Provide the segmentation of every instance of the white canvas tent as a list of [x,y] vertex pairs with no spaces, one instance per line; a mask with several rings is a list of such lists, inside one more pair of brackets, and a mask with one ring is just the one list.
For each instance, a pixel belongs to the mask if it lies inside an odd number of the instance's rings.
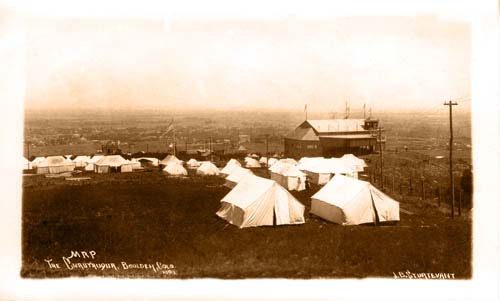
[[193,158],[192,158],[188,160],[186,164],[188,168],[194,169],[200,167],[202,164],[202,162],[200,162]]
[[141,163],[138,159],[134,158],[133,157],[130,161],[132,165],[132,170],[142,170],[144,169],[141,164]]
[[258,162],[261,164],[267,164],[267,157],[261,157]]
[[310,158],[304,157],[299,160],[297,167],[306,174],[309,179],[311,183],[318,185],[323,185],[327,183],[331,178],[332,174],[338,174],[347,175],[351,177],[357,178],[357,172],[352,168],[348,166],[341,160],[337,158],[332,158],[314,157]]
[[[288,163],[284,163],[278,162],[270,168],[271,172],[271,179],[275,181],[288,190],[294,190],[301,191],[305,189],[305,185],[306,175],[298,169],[295,165]],[[273,167],[277,166],[277,168]]]
[[286,190],[274,181],[256,176],[248,176],[232,189],[221,201],[221,207],[216,214],[230,223],[240,228],[261,226],[265,226],[293,224],[302,224],[305,222],[304,215],[305,206],[297,200]]
[[30,163],[30,168],[28,169],[33,169],[37,168],[38,164],[39,164],[45,161],[47,159],[44,157],[37,157],[33,159]]
[[335,175],[324,187],[311,197],[311,213],[332,222],[343,225],[355,225],[369,223],[395,221],[399,221],[399,203],[383,193],[373,186],[368,182],[357,180],[350,177],[339,175]]
[[30,163],[28,159],[26,159],[23,155],[21,158],[21,163],[20,161],[23,170],[26,170],[30,169]]
[[200,166],[196,171],[196,174],[199,175],[204,176],[215,175],[219,175],[219,170],[212,162],[206,161],[208,162],[203,162]]
[[259,162],[255,159],[250,157],[246,157],[245,160],[245,167],[250,168],[260,168],[261,166]]
[[364,160],[359,158],[352,154],[345,154],[340,158],[346,165],[351,167],[357,172],[363,172],[365,167],[367,167],[367,165]]
[[133,161],[136,161],[140,163],[141,167],[146,166],[151,166],[155,167],[159,165],[159,159],[151,157],[141,157],[139,158],[135,158],[137,159]]
[[160,165],[166,166],[171,163],[183,164],[183,161],[177,158],[176,156],[172,155],[167,155],[164,159],[159,162]]
[[75,167],[75,164],[71,162],[67,162],[65,158],[62,156],[48,156],[45,161],[44,161],[37,165],[36,169],[36,173],[39,174],[52,174],[73,171]]
[[230,159],[225,166],[220,172],[223,175],[228,175],[230,174],[239,167],[241,167],[241,164],[235,159]]
[[187,170],[183,167],[181,163],[173,161],[165,166],[163,169],[163,171],[167,173],[168,175],[173,176],[181,177],[182,176],[187,176],[188,174]]
[[274,164],[278,162],[278,159],[274,158],[269,158],[268,161],[268,167],[270,167],[274,165]]
[[101,159],[105,157],[102,155],[95,155],[90,159],[88,160],[86,165],[85,167],[85,171],[95,171],[95,163],[99,161]]
[[279,162],[290,164],[294,164],[295,165],[299,163],[294,159],[292,158],[285,158],[283,159],[279,159]]
[[225,178],[225,182],[224,186],[231,188],[235,187],[242,179],[248,176],[254,176],[253,172],[248,169],[241,167],[237,167]]
[[113,171],[120,172],[132,172],[133,168],[133,163],[125,159],[119,155],[108,155],[110,156],[105,156],[100,159],[94,163],[96,173],[108,173]]
[[90,160],[90,156],[80,155],[76,157],[72,160],[73,164],[74,162],[76,167],[84,167],[86,166],[88,161]]

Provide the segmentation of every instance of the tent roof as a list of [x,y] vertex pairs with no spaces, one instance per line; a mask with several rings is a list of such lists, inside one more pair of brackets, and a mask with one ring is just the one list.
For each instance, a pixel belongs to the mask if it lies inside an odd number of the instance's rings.
[[108,155],[110,156],[105,156],[100,159],[96,162],[95,163],[96,165],[109,166],[115,166],[113,167],[130,164],[133,163],[123,158],[122,156],[118,155]]
[[47,158],[38,165],[38,167],[54,166],[73,165],[73,163],[65,160],[67,159],[62,156],[48,156]]
[[234,182],[238,182],[242,180],[245,177],[249,175],[254,175],[252,171],[248,169],[241,167],[236,167],[228,176],[226,179],[229,181]]
[[346,204],[350,202],[363,190],[368,188],[370,184],[367,182],[359,180],[353,178],[340,175],[335,175],[326,185],[315,194],[311,198],[317,199],[322,201],[336,206],[340,208],[344,208]]
[[188,174],[186,169],[182,166],[182,164],[174,162],[169,162],[163,169],[163,171],[167,172],[168,174],[175,175],[186,175]]
[[35,158],[30,162],[35,163],[40,163],[46,160],[46,158],[44,157],[37,157]]
[[241,180],[221,201],[229,203],[243,209],[249,206],[275,184],[275,182],[271,180],[252,175],[253,176],[248,176]]
[[183,161],[178,159],[176,156],[172,155],[167,155],[164,159],[159,162],[163,165],[166,165],[170,163],[171,162],[175,162],[182,163]]
[[219,170],[216,165],[209,161],[204,161],[197,170],[204,173],[208,173],[217,174],[219,173]]

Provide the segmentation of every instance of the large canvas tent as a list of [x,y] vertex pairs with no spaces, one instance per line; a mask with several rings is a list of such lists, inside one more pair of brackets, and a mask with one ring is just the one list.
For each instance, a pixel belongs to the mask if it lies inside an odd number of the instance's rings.
[[204,162],[197,168],[196,173],[198,175],[204,176],[215,175],[219,175],[219,169],[211,162]]
[[399,203],[383,193],[373,186],[368,182],[358,180],[353,178],[340,175],[335,175],[324,187],[311,197],[311,213],[332,222],[343,225],[353,225],[382,222],[399,221]]
[[248,169],[241,167],[236,167],[232,172],[232,173],[228,175],[225,179],[225,183],[224,186],[231,188],[235,187],[242,179],[250,175],[254,175],[253,172]]
[[36,169],[36,173],[39,174],[52,174],[73,171],[75,167],[75,164],[71,162],[67,162],[65,158],[62,156],[48,156],[45,161],[44,161],[37,165]]
[[221,206],[219,210],[216,214],[230,223],[240,228],[261,226],[265,226],[293,224],[302,224],[305,222],[304,215],[305,206],[292,196],[289,192],[274,181],[256,176],[249,176],[236,185],[221,201]]
[[294,190],[301,191],[305,189],[305,185],[306,175],[297,168],[294,164],[278,162],[270,168],[271,172],[271,179],[275,181],[288,190]]
[[187,170],[182,166],[182,163],[181,163],[173,161],[172,162],[166,165],[163,169],[164,172],[171,176],[175,176],[178,177],[187,176],[188,174]]
[[110,156],[105,156],[101,158],[101,159],[94,163],[95,167],[95,172],[98,173],[121,172],[132,172],[133,168],[133,163],[125,159],[119,155],[108,155]]

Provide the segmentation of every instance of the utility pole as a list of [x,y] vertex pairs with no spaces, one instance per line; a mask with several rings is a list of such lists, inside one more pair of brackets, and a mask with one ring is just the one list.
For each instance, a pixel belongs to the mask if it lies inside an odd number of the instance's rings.
[[380,173],[381,183],[381,187],[382,191],[384,189],[383,166],[383,159],[382,140],[382,128],[379,122],[378,127],[378,135],[379,145],[380,163]]
[[213,161],[212,148],[212,136],[210,136],[209,145],[210,156],[210,160],[211,162]]
[[307,113],[307,104],[305,104],[305,120],[309,119],[308,118]]
[[176,154],[176,142],[175,138],[176,140],[175,133],[175,128],[173,131],[173,154],[175,158]]
[[266,168],[268,165],[269,155],[268,140],[268,136],[270,135],[266,134]]
[[363,118],[366,119],[366,103],[364,103],[363,106]]
[[453,135],[452,112],[452,106],[454,105],[458,105],[458,103],[450,101],[444,103],[444,105],[450,106],[449,107],[449,118],[450,130],[449,151],[449,175],[450,179],[451,201],[451,218],[455,218],[454,217],[455,197],[454,192],[453,169],[452,162]]

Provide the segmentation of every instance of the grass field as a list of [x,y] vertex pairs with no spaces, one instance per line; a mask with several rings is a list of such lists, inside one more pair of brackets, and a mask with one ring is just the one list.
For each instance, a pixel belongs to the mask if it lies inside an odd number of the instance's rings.
[[[212,177],[169,178],[157,171],[126,174],[84,174],[92,180],[81,183],[39,176],[25,176],[23,184],[23,259],[22,276],[36,278],[93,275],[120,277],[177,278],[208,277],[224,278],[285,277],[296,278],[393,277],[393,273],[408,271],[415,272],[454,273],[455,278],[470,278],[472,273],[471,258],[471,223],[469,218],[462,217],[451,220],[445,213],[409,197],[400,205],[413,214],[401,213],[401,221],[393,226],[339,226],[309,215],[310,197],[316,190],[292,193],[306,206],[306,223],[302,225],[239,229],[216,216],[222,197],[230,190],[222,186],[223,179]],[[93,263],[115,263],[118,269],[65,269],[62,256],[68,257],[72,250],[93,250],[96,254]],[[122,269],[121,261],[129,263],[161,263],[175,266],[175,276],[148,269]],[[62,268],[50,268],[45,259],[52,259],[52,263],[58,263]],[[261,170],[259,174],[264,175],[267,171]],[[91,261],[81,258],[76,261]]]

